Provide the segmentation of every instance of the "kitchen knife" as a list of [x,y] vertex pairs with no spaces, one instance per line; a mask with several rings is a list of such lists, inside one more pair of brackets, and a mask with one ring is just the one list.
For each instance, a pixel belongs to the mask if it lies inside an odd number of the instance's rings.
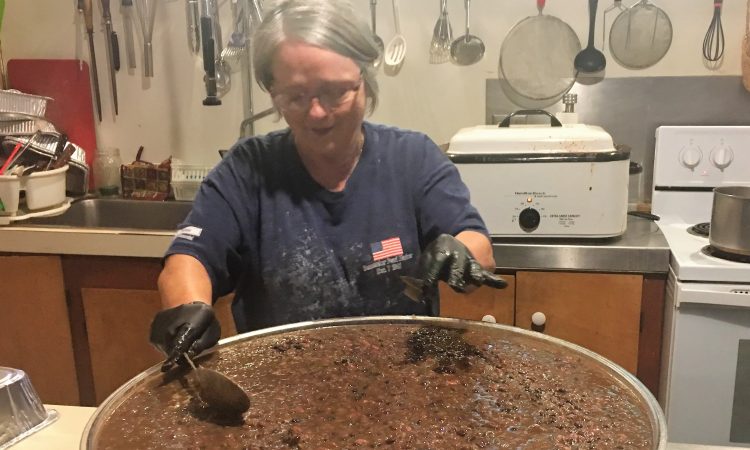
[[83,5],[84,17],[88,39],[91,62],[90,67],[93,85],[94,85],[94,92],[95,102],[97,109],[98,116],[100,123],[102,120],[102,111],[100,93],[94,46],[93,35],[93,19],[92,0],[83,0]]
[[102,12],[105,31],[106,48],[108,56],[108,62],[111,86],[112,90],[114,111],[116,116],[118,113],[118,105],[117,86],[115,73],[119,66],[119,47],[115,33],[113,30],[110,7],[110,0],[101,0]]

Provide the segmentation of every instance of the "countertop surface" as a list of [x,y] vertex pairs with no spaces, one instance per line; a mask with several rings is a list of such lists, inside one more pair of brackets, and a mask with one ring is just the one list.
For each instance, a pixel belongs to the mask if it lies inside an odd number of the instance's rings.
[[90,407],[67,406],[57,405],[44,405],[48,410],[51,409],[57,411],[59,416],[56,421],[23,439],[11,447],[12,450],[44,450],[57,449],[61,450],[76,449],[80,448],[80,440],[87,422],[97,408]]
[[574,270],[587,271],[647,273],[667,273],[670,254],[668,244],[655,222],[640,217],[628,216],[626,231],[622,236],[604,239],[547,239],[539,238],[493,239],[494,255],[497,267],[501,269]]
[[[625,233],[620,237],[601,239],[493,238],[494,255],[498,269],[574,270],[585,271],[647,273],[664,273],[668,272],[669,252],[667,242],[655,223],[647,219],[629,216]],[[13,225],[0,227],[0,252],[95,255],[161,258],[173,238],[173,232],[168,231],[28,225],[20,223]]]
[[[55,422],[22,440],[12,447],[12,450],[47,450],[51,449],[62,450],[72,450],[79,449],[82,435],[88,421],[96,409],[92,407],[63,406],[57,405],[44,405],[49,409],[54,409],[59,413],[59,417]],[[667,443],[667,450],[726,450],[736,448],[719,446],[672,443]]]

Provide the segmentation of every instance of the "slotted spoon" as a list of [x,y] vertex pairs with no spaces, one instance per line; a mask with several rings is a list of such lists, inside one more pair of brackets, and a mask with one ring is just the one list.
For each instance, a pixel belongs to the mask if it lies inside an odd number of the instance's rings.
[[385,50],[384,61],[385,65],[393,68],[397,68],[402,64],[405,57],[407,48],[405,39],[401,32],[399,19],[398,0],[392,0],[393,13],[395,29],[396,34],[389,42]]

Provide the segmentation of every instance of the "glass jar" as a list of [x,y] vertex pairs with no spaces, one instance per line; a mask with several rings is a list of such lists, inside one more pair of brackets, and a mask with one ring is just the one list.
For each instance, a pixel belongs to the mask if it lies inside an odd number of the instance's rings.
[[120,156],[119,148],[102,148],[97,150],[96,157],[94,163],[94,182],[98,193],[102,196],[116,196],[120,194],[121,188],[121,177],[120,173],[122,162]]

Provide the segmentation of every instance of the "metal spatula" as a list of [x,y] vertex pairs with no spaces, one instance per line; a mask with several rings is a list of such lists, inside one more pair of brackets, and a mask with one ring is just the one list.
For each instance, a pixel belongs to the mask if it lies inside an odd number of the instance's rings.
[[185,358],[193,369],[197,380],[197,386],[200,399],[208,406],[223,415],[230,416],[239,416],[249,409],[250,405],[250,399],[244,390],[233,381],[223,374],[214,370],[196,366],[189,357],[185,354]]

